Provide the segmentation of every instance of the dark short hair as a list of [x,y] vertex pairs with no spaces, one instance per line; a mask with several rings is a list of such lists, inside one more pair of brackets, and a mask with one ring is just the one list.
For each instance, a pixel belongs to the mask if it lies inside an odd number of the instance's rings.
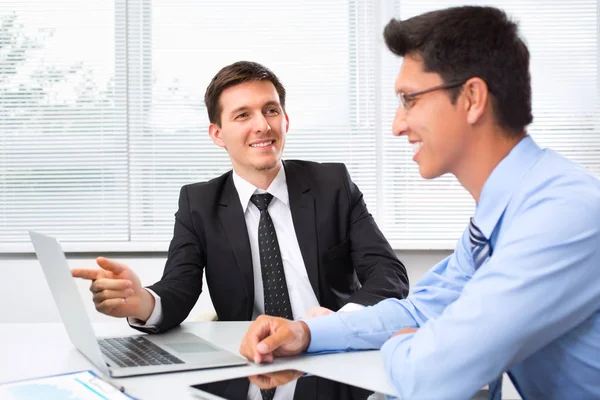
[[[438,73],[445,83],[478,77],[485,81],[491,96],[493,112],[498,124],[516,136],[521,135],[527,125],[533,121],[531,106],[531,81],[529,69],[529,50],[518,34],[518,26],[502,11],[494,7],[463,6],[428,12],[403,21],[392,19],[384,29],[384,38],[389,49],[398,56],[415,55],[422,59],[425,71]],[[453,104],[463,87],[448,91]]]
[[204,98],[210,122],[221,126],[221,119],[222,107],[220,103],[220,97],[223,91],[228,88],[245,82],[262,81],[264,80],[272,82],[278,93],[281,106],[285,111],[285,98],[286,92],[284,87],[273,72],[259,63],[246,61],[238,61],[221,69],[212,79],[206,90]]

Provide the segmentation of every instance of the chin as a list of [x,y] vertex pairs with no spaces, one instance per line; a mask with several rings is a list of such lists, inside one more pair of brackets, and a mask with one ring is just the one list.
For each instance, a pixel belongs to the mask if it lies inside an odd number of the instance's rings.
[[268,171],[274,169],[278,166],[280,161],[278,160],[274,160],[269,162],[264,162],[257,165],[255,165],[255,169],[259,171]]
[[437,171],[433,169],[429,169],[425,167],[420,165],[419,167],[419,171],[422,178],[430,180],[430,179],[434,179],[442,175],[442,174]]

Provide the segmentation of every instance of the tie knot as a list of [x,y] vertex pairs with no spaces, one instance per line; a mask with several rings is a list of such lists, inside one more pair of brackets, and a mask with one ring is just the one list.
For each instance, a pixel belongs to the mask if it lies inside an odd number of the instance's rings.
[[267,210],[268,207],[270,203],[273,198],[273,195],[269,193],[265,193],[263,194],[255,194],[251,196],[250,201],[261,211]]
[[492,255],[493,250],[489,241],[475,224],[471,217],[469,228],[469,234],[474,267],[477,269]]
[[472,246],[480,246],[488,242],[488,241],[484,235],[481,231],[475,224],[473,220],[473,218],[470,219],[469,229],[469,233],[470,241]]

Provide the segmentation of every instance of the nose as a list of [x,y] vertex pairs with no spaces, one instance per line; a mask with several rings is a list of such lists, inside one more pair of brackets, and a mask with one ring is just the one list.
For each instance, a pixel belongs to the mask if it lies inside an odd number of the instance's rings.
[[258,133],[264,133],[268,132],[271,128],[267,120],[263,114],[259,112],[257,118],[255,118],[255,131]]
[[399,106],[393,120],[392,128],[392,132],[394,136],[401,136],[406,134],[408,129],[406,118],[406,110],[401,106]]

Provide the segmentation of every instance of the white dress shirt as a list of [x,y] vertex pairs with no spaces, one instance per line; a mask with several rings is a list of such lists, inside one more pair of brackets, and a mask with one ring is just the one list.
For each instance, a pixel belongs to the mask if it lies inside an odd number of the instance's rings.
[[[256,187],[241,177],[233,170],[233,181],[243,209],[251,250],[254,281],[254,303],[252,319],[256,319],[259,315],[264,314],[264,294],[261,270],[258,235],[258,229],[260,214],[259,210],[249,199],[254,194],[269,193],[274,196],[267,209],[274,225],[279,245],[294,319],[298,320],[304,317],[311,308],[320,305],[310,283],[294,227],[289,200],[285,171],[283,164],[279,172],[266,191]],[[144,323],[133,318],[128,318],[130,325],[146,328],[156,326],[162,319],[162,308],[160,297],[151,290],[147,289],[155,297],[155,307],[149,319]],[[297,381],[293,381],[287,384],[277,388],[274,400],[292,398]],[[262,400],[260,389],[251,383],[247,399]],[[340,311],[353,311],[364,308],[364,306],[348,302]]]
[[[256,319],[259,315],[264,314],[264,293],[261,269],[258,234],[260,211],[249,199],[254,194],[269,193],[274,196],[267,209],[274,225],[280,249],[294,320],[302,319],[312,307],[320,305],[310,283],[300,249],[293,223],[284,168],[281,166],[280,171],[266,191],[255,187],[233,171],[233,179],[244,213],[252,255],[254,283],[254,303],[252,319]],[[274,400],[292,398],[295,390],[296,380],[285,385],[278,387],[275,393]],[[259,389],[255,384],[250,384],[248,395],[248,400],[263,400]]]
[[276,177],[266,191],[259,189],[239,176],[234,171],[233,176],[234,184],[238,193],[243,210],[251,249],[254,281],[254,303],[252,319],[256,319],[259,315],[264,314],[264,296],[259,249],[258,231],[260,211],[250,200],[251,195],[268,192],[274,197],[269,205],[268,210],[274,225],[280,249],[294,320],[302,319],[312,307],[319,305],[318,301],[309,280],[293,224],[284,167],[282,166]]

